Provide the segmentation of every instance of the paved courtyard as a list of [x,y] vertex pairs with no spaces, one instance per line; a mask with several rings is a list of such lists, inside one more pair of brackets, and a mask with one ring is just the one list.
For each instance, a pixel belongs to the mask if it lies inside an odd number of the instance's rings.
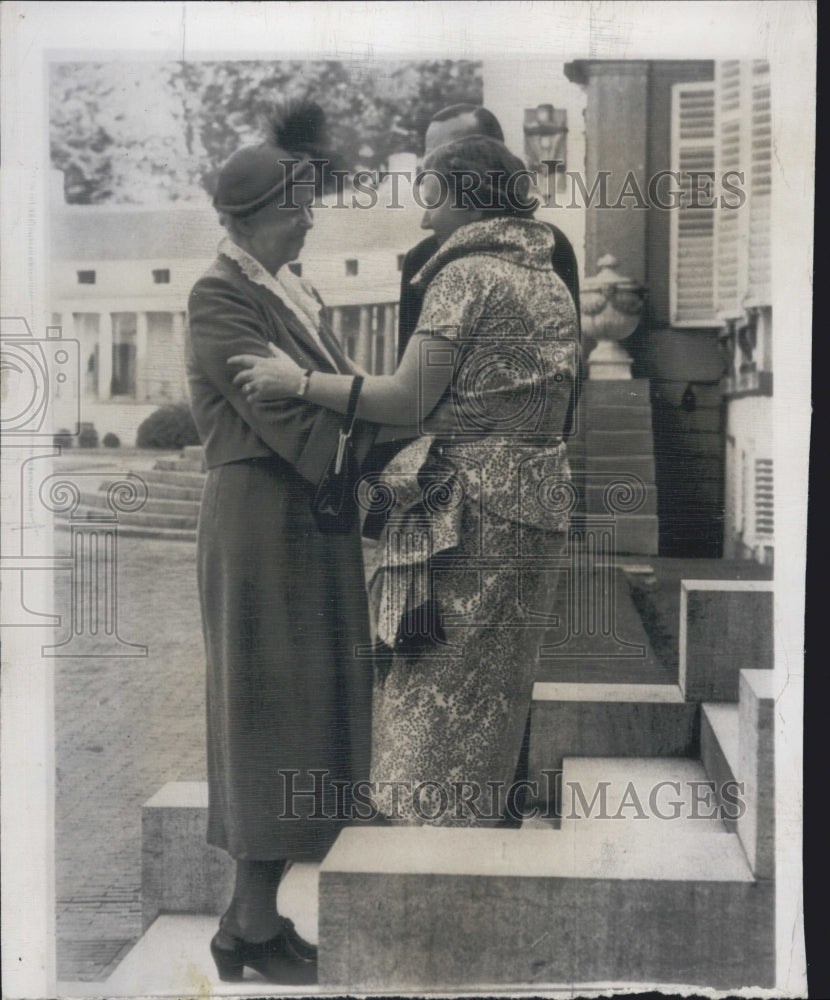
[[[173,780],[203,780],[206,772],[204,738],[203,654],[195,576],[195,545],[142,539],[119,539],[119,631],[123,639],[148,645],[147,658],[55,659],[56,799],[56,869],[58,976],[61,980],[104,978],[141,933],[140,886],[140,807],[163,783]],[[69,573],[56,573],[57,610],[69,609]],[[57,540],[66,546],[67,534]]]

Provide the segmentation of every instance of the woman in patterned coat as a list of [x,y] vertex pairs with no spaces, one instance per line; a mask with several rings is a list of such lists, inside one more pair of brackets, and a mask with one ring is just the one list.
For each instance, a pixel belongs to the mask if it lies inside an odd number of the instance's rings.
[[[363,498],[367,507],[386,514],[369,593],[378,649],[373,705],[372,780],[380,813],[393,820],[442,825],[484,825],[501,820],[518,758],[538,664],[538,650],[551,610],[570,503],[569,468],[561,437],[576,367],[576,315],[571,296],[551,267],[552,233],[533,219],[522,163],[500,143],[484,137],[467,137],[438,148],[427,161],[422,196],[427,208],[421,227],[434,230],[441,246],[413,280],[427,289],[418,328],[395,375],[366,378],[357,413],[363,419],[384,424],[420,423],[421,435],[395,457]],[[237,380],[259,404],[296,393],[301,371],[289,358],[240,359]],[[319,405],[344,413],[350,379],[314,372],[307,397]]]

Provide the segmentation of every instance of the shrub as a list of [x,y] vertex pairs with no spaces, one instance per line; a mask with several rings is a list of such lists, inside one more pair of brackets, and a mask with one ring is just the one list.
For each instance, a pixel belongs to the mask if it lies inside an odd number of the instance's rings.
[[74,443],[72,434],[67,428],[62,428],[53,435],[53,442],[54,446],[68,449],[72,448]]
[[80,432],[78,436],[78,446],[82,448],[97,448],[99,443],[98,434],[94,424],[90,423],[82,423],[80,426]]
[[201,443],[188,405],[184,403],[163,406],[148,416],[137,429],[137,445],[141,448],[153,448],[173,450]]
[[112,448],[119,448],[121,443],[118,436],[112,432],[108,432],[102,439],[102,443],[105,447]]

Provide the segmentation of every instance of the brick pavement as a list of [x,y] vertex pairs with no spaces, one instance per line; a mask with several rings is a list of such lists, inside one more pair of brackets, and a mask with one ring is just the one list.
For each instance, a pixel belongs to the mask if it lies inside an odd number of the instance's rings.
[[[119,631],[124,639],[149,645],[148,658],[55,659],[56,803],[56,920],[58,975],[61,980],[99,980],[106,977],[140,934],[141,805],[166,781],[205,779],[204,720],[204,662],[195,578],[195,545],[138,539],[119,539]],[[56,610],[66,613],[69,598],[68,573],[56,573]],[[58,535],[55,548],[67,545],[68,535]]]

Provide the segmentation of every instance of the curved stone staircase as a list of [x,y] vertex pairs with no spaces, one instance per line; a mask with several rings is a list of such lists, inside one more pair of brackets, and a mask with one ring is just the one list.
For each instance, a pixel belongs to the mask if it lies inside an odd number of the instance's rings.
[[[186,447],[178,458],[160,458],[151,470],[131,474],[141,478],[147,486],[147,499],[139,510],[118,512],[118,535],[125,537],[158,538],[173,541],[195,541],[201,497],[206,475],[202,446]],[[74,516],[92,518],[107,506],[107,483],[103,482],[98,489],[83,492],[80,504]]]

